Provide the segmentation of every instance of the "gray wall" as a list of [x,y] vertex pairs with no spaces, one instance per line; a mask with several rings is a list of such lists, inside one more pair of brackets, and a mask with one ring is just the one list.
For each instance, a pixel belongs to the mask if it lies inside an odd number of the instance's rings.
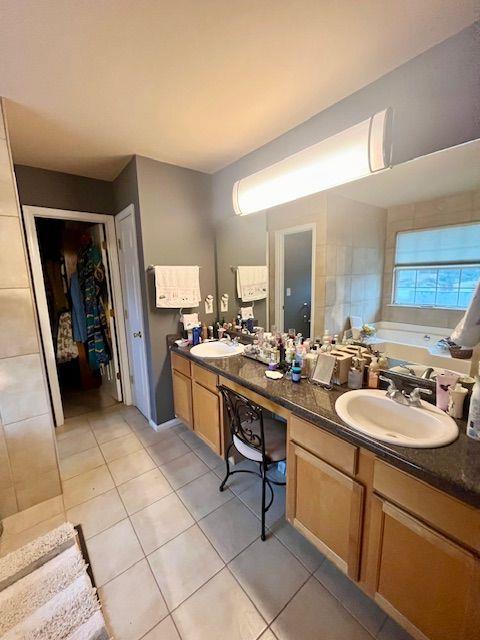
[[393,107],[395,114],[393,133],[393,164],[399,164],[416,157],[459,144],[480,137],[480,116],[479,79],[480,40],[478,36],[478,22],[420,55],[277,138],[213,175],[213,212],[216,219],[233,216],[231,189],[235,180],[250,174],[352,125],[389,106]]
[[97,213],[112,214],[114,210],[113,190],[111,182],[43,169],[22,165],[15,165],[15,172],[19,194],[21,204],[44,207]]
[[[389,106],[393,107],[395,112],[393,148],[393,162],[396,164],[480,137],[480,110],[478,62],[480,55],[478,32],[478,22],[458,34],[434,47],[372,83],[213,175],[212,180],[212,212],[218,235],[217,241],[219,296],[225,290],[231,292],[229,265],[241,264],[244,256],[248,256],[249,264],[264,264],[266,249],[266,234],[260,231],[265,225],[263,212],[249,216],[242,220],[234,214],[232,203],[232,187],[235,181],[352,125]],[[228,240],[229,252],[221,251],[220,244],[224,242],[226,228],[230,236]],[[292,214],[292,225],[296,224],[296,217]]]
[[[211,176],[195,171],[174,166],[143,157],[136,157],[136,169],[138,182],[139,212],[142,233],[143,267],[147,293],[146,301],[147,307],[145,316],[149,327],[151,397],[155,398],[153,419],[159,424],[173,417],[170,365],[166,343],[166,336],[179,330],[179,310],[157,309],[155,305],[153,273],[144,270],[149,264],[168,265],[199,265],[202,300],[210,293],[215,296],[216,288],[215,276],[214,235],[210,220],[210,194]],[[198,311],[201,319],[211,324],[216,316],[216,306],[213,314],[205,316],[203,300],[201,306],[191,311]]]
[[[266,218],[265,214],[250,216],[234,216],[218,222],[215,226],[217,273],[217,284],[218,302],[224,293],[229,293],[229,305],[228,312],[220,313],[220,317],[225,317],[225,321],[230,321],[238,312],[239,307],[244,303],[237,297],[236,274],[231,268],[240,265],[250,266],[266,264]],[[267,321],[267,300],[253,302],[256,322],[261,326],[266,327]],[[246,302],[244,306],[251,305]]]

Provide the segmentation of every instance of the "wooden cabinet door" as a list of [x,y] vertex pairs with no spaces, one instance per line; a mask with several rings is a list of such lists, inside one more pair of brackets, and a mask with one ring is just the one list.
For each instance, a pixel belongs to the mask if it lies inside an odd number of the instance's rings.
[[192,384],[193,390],[194,431],[205,440],[208,445],[218,454],[221,455],[220,412],[220,399],[217,393],[215,393],[194,381]]
[[191,428],[193,428],[192,405],[192,399],[191,380],[181,373],[172,369],[174,407],[175,415],[179,418]]
[[288,451],[287,508],[287,516],[291,523],[298,529],[346,574],[353,579],[358,580],[363,505],[363,487],[351,478],[312,454],[293,442],[290,442]]
[[377,580],[375,598],[382,608],[405,627],[415,638],[427,638],[431,640],[472,640],[480,638],[480,621],[478,615],[478,604],[480,600],[480,561],[475,555],[391,504],[375,498],[376,526],[379,531],[379,539],[376,573]]

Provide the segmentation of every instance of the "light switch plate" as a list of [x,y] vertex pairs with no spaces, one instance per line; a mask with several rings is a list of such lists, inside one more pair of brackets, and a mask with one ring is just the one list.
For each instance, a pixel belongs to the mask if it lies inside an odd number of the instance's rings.
[[210,293],[205,299],[205,313],[208,314],[212,314],[213,312],[213,297]]

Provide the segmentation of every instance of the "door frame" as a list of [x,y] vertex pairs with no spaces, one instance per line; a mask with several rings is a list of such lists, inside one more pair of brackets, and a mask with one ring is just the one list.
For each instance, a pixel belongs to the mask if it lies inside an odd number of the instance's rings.
[[[22,205],[27,245],[32,271],[33,288],[38,315],[43,352],[50,391],[51,402],[56,425],[60,427],[64,422],[63,405],[61,396],[52,335],[42,266],[35,220],[37,218],[78,221],[104,224],[109,262],[108,267],[112,289],[112,306],[115,311],[123,309],[123,301],[121,285],[114,216],[104,214]],[[117,349],[119,363],[123,402],[128,405],[132,403],[131,392],[129,381],[130,372],[127,353],[126,334],[123,313],[115,312],[115,319],[116,336],[112,335],[112,347]]]
[[[135,208],[132,202],[124,209],[114,216],[115,228],[117,232],[117,224],[132,214],[133,227],[135,242],[135,251],[137,264],[137,268],[135,276],[136,283],[135,284],[138,288],[140,301],[143,302],[140,275],[140,266],[138,252],[137,229],[135,214]],[[143,357],[145,378],[148,384],[149,383],[148,360],[145,339],[143,343],[144,359]],[[144,338],[146,337],[145,328],[145,321],[143,303],[140,306],[140,317],[141,325],[140,329]],[[148,414],[146,417],[151,422],[151,406],[150,387],[148,387]],[[129,377],[128,381],[130,393],[133,403],[133,395],[132,391],[131,378]],[[128,356],[128,339],[126,329],[126,323],[124,323],[127,351]],[[122,315],[123,321],[125,316],[125,308],[123,305],[122,310]],[[119,273],[121,278],[120,263],[119,263]],[[127,297],[125,291],[125,299]],[[118,252],[118,243],[117,250]]]
[[301,232],[312,231],[311,279],[311,297],[310,320],[310,337],[314,338],[315,302],[315,269],[316,235],[316,223],[310,223],[278,230],[275,233],[275,324],[278,331],[282,332],[285,330],[284,325],[284,314],[282,313],[284,306],[284,248],[285,236]]

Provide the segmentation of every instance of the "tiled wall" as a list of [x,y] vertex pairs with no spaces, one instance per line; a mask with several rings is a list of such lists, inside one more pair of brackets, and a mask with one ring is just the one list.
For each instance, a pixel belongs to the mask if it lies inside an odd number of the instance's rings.
[[393,306],[391,304],[395,245],[397,232],[415,229],[423,229],[475,221],[480,221],[480,191],[468,191],[432,200],[396,206],[387,209],[387,229],[385,247],[385,260],[383,284],[382,320],[441,327],[454,328],[463,315],[463,311]]
[[347,318],[351,315],[359,315],[366,322],[373,322],[380,319],[382,295],[381,291],[386,227],[386,210],[333,194],[321,193],[269,210],[267,217],[270,268],[269,273],[270,322],[274,325],[275,311],[275,230],[313,223],[316,228],[314,336],[321,336],[325,328],[334,333],[339,333],[348,326]]
[[382,295],[381,291],[386,227],[386,213],[384,209],[355,201],[341,196],[331,194],[327,196],[326,263],[325,328],[334,333],[339,333],[349,326],[348,318],[352,315],[359,316],[365,322],[370,323],[380,319]]
[[57,495],[61,492],[51,413],[42,361],[39,351],[39,344],[26,256],[17,201],[15,184],[6,131],[2,116],[2,104],[0,100],[0,519]]

